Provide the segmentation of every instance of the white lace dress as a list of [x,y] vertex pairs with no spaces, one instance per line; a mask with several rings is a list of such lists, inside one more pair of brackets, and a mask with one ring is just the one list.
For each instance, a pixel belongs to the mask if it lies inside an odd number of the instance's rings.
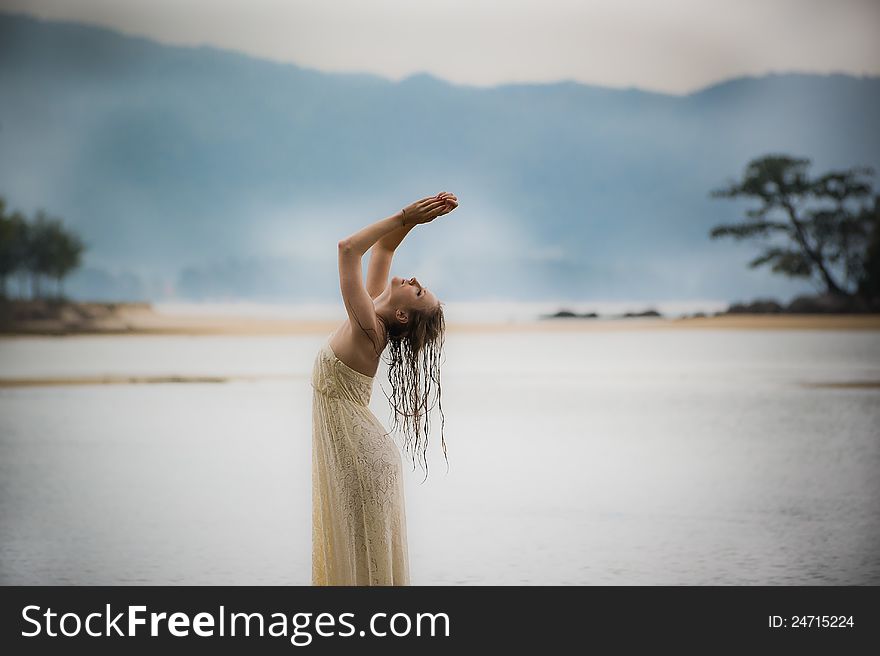
[[401,458],[398,447],[369,408],[374,378],[352,369],[338,359],[330,346],[329,335],[315,358],[311,381],[313,389],[312,464],[312,502],[313,514],[312,585],[410,585]]

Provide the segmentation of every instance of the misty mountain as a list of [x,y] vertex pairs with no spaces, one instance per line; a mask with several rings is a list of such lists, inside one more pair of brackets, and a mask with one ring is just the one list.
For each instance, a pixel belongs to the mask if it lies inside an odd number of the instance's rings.
[[786,297],[812,286],[746,267],[757,246],[707,237],[712,225],[738,219],[751,202],[710,199],[709,192],[740,176],[749,160],[774,151],[813,159],[812,173],[866,164],[880,169],[880,78],[843,75],[774,74],[733,79],[681,96],[568,82],[477,87],[453,84],[423,73],[395,82],[374,75],[325,73],[210,47],[174,47],[96,27],[0,13],[0,191],[10,207],[30,213],[38,207],[64,219],[88,244],[84,268],[65,285],[79,297],[114,296],[328,300],[338,298],[335,244],[339,239],[421,197],[450,189],[462,203],[454,213],[412,231],[395,261],[395,273],[418,276],[443,299],[629,298],[660,299]]

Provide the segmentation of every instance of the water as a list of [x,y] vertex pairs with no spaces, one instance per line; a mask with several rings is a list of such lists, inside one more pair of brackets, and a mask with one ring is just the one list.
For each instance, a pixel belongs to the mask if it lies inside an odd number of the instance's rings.
[[[718,330],[449,333],[442,382],[450,467],[447,474],[436,433],[429,453],[430,477],[423,485],[421,471],[408,472],[406,495],[413,584],[771,584],[880,584],[880,387],[813,387],[802,383],[880,381],[880,332]],[[102,375],[227,376],[229,382],[47,386],[0,388],[0,584],[308,584],[310,580],[310,367],[324,335],[243,337],[116,336],[0,339],[0,378]],[[377,379],[371,407],[387,426],[388,408]]]

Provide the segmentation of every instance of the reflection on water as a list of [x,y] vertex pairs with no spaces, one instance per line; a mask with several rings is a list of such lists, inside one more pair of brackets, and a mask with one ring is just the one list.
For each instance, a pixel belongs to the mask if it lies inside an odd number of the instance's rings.
[[[654,332],[449,334],[442,382],[450,467],[448,473],[435,434],[426,484],[418,470],[408,475],[407,502],[412,580],[417,584],[880,584],[880,388],[880,333],[804,331],[666,330]],[[0,340],[0,379],[77,379],[80,383],[0,387],[0,582],[7,584],[308,584],[310,579],[310,366],[325,335],[228,337],[122,336]],[[387,403],[379,386],[374,391],[372,410],[388,425]],[[131,378],[153,384],[98,384],[103,378],[119,383]]]

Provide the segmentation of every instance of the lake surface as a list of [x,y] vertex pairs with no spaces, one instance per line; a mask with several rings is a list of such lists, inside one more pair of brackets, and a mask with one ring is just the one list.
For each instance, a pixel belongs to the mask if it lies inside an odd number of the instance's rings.
[[[449,472],[433,432],[427,483],[420,470],[407,471],[406,498],[412,584],[729,585],[880,584],[880,387],[822,387],[809,384],[880,380],[880,333],[848,331],[666,330],[658,331],[449,333],[442,380]],[[287,337],[92,336],[0,339],[0,378],[100,376],[232,376],[227,382],[45,386],[0,389],[0,584],[310,584],[311,549],[311,365],[325,334]],[[387,427],[389,417],[381,365],[370,406]]]

